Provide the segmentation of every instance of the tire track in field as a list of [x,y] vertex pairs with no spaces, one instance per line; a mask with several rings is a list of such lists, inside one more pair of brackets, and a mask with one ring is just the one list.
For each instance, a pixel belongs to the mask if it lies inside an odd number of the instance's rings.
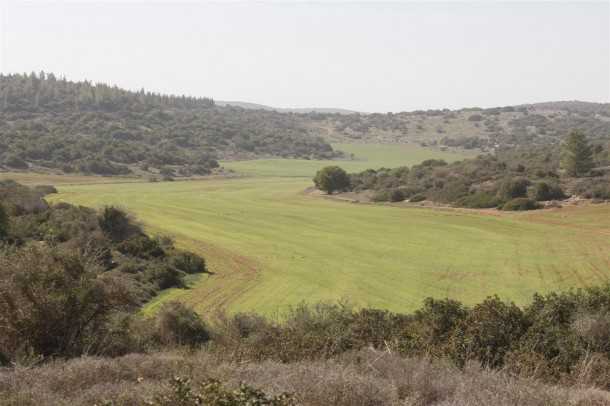
[[[255,286],[261,272],[262,266],[253,258],[238,254],[230,250],[208,242],[195,239],[176,233],[170,235],[175,238],[177,247],[191,251],[204,257],[210,274],[207,278],[199,281],[193,286],[186,288],[192,291],[188,294],[182,295],[176,299],[191,305],[205,318],[211,319],[217,318],[229,308],[232,303],[242,297]],[[159,231],[166,233],[164,229],[157,227],[146,227],[152,231]]]

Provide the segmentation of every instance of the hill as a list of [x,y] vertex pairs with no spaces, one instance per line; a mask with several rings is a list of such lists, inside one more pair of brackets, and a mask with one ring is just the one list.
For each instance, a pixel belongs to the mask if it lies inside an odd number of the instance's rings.
[[577,128],[587,133],[592,140],[601,143],[610,142],[610,104],[590,103],[574,101],[570,102],[554,102],[492,108],[467,108],[456,110],[431,110],[381,114],[382,113],[343,115],[313,113],[302,116],[303,124],[313,132],[335,142],[350,142],[415,143],[442,148],[455,147],[474,150],[493,151],[513,148],[517,146],[546,145],[557,145],[570,130]]
[[268,157],[331,158],[337,155],[326,141],[310,133],[307,128],[287,115],[269,111],[217,106],[212,99],[162,95],[143,91],[133,92],[106,85],[87,82],[71,82],[53,75],[42,73],[38,75],[0,75],[0,161],[6,168],[25,169],[36,167],[56,168],[68,172],[79,172],[112,175],[129,173],[135,169],[152,173],[207,174],[218,165],[216,159]]

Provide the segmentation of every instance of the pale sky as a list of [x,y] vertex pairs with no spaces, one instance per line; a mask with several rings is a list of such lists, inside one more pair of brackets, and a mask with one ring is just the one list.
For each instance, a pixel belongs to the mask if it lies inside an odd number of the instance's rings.
[[70,80],[87,79],[133,89],[145,88],[157,92],[212,97],[218,100],[238,100],[284,107],[338,107],[370,112],[400,111],[432,108],[489,107],[542,101],[567,100],[610,102],[610,1],[593,3],[571,2],[478,2],[474,3],[356,2],[169,2],[31,1],[1,0],[0,69],[3,73],[44,71],[66,76]]

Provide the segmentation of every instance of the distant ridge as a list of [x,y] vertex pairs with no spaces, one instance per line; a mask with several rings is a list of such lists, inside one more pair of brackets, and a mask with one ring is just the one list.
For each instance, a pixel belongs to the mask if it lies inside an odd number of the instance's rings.
[[254,110],[263,110],[290,113],[311,113],[344,114],[357,114],[361,112],[338,108],[319,108],[315,107],[309,108],[279,108],[260,104],[237,101],[223,101],[215,100],[215,104],[221,106],[231,106]]

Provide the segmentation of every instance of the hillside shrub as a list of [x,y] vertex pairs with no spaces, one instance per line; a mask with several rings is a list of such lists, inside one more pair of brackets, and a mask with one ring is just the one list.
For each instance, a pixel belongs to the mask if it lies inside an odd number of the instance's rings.
[[172,266],[179,270],[188,274],[203,273],[207,271],[205,260],[201,257],[197,255],[190,252],[184,251],[180,251],[171,255],[169,262]]
[[414,195],[409,198],[409,202],[421,202],[427,199],[426,195],[424,194],[419,193]]
[[564,192],[559,185],[546,182],[542,181],[535,184],[533,188],[533,199],[537,201],[542,201],[557,200],[562,199],[566,197]]
[[400,202],[404,200],[405,200],[405,196],[402,190],[398,189],[393,189],[389,194],[389,200],[392,202]]
[[462,198],[457,201],[456,205],[460,207],[471,208],[492,208],[497,207],[502,202],[496,196],[486,192],[481,192],[479,191]]
[[463,365],[467,360],[476,359],[487,367],[496,368],[502,366],[506,355],[516,344],[527,330],[528,322],[521,309],[512,303],[506,304],[497,297],[491,297],[476,305],[458,325],[452,333],[450,354],[459,365]]
[[527,198],[516,198],[507,202],[502,206],[502,210],[507,211],[521,211],[534,210],[540,208],[539,204],[534,200]]
[[158,240],[149,237],[145,235],[138,235],[120,242],[117,246],[118,251],[124,254],[144,259],[159,258],[164,257],[165,253]]
[[116,207],[110,206],[106,206],[99,215],[99,225],[103,232],[107,235],[114,241],[122,241],[129,237],[132,232],[132,225],[130,224],[130,220],[126,212]]
[[509,178],[502,181],[499,186],[498,191],[498,198],[502,200],[506,201],[517,198],[526,197],[527,193],[527,188],[529,185],[529,181],[524,178]]
[[169,302],[162,306],[156,318],[157,333],[162,343],[166,345],[182,345],[195,346],[200,345],[206,342],[210,339],[210,334],[206,326],[197,313],[178,302]]

